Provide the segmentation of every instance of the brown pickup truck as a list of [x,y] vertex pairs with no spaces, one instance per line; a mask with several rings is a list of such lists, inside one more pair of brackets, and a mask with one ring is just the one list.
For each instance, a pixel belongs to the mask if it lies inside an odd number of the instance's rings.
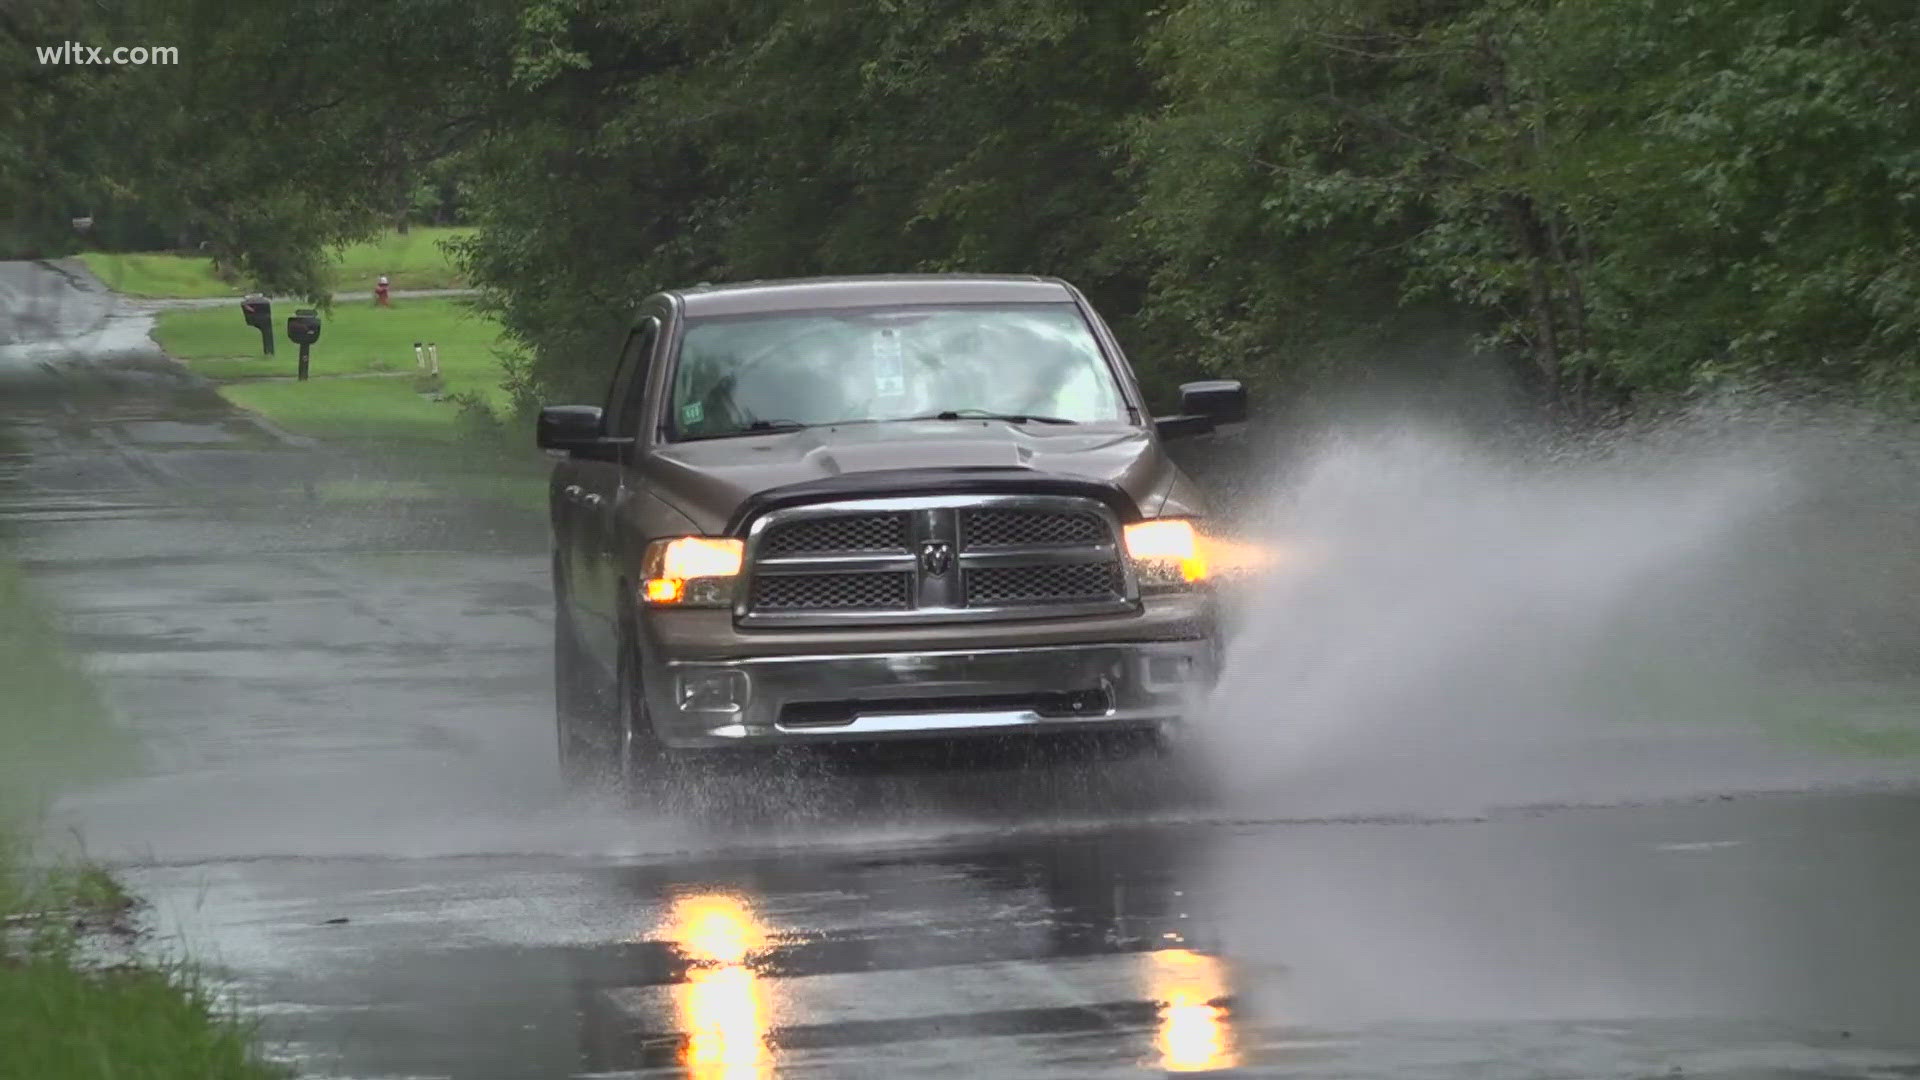
[[562,771],[574,782],[608,773],[641,784],[673,756],[732,747],[1060,732],[1160,732],[1179,722],[1214,676],[1218,641],[1199,494],[1162,450],[1161,440],[1244,419],[1247,395],[1235,381],[1182,386],[1182,415],[1153,420],[1112,332],[1073,286],[1046,278],[927,275],[772,281],[661,292],[638,307],[602,406],[550,406],[539,416],[538,445],[561,456],[551,478],[557,719]]

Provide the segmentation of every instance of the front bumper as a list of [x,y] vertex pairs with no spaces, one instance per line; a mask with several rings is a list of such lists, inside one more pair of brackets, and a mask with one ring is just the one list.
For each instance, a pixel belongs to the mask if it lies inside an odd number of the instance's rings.
[[660,660],[646,663],[642,681],[656,732],[668,746],[690,749],[765,744],[789,744],[1149,728],[1180,721],[1214,680],[1216,660],[1213,640],[1201,639],[944,651],[782,656],[693,661]]

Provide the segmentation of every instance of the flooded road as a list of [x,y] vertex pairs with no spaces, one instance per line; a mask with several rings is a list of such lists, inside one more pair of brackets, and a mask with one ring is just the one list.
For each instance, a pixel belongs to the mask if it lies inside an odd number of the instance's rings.
[[137,775],[62,799],[49,820],[148,897],[156,942],[207,962],[303,1073],[365,1077],[1132,1075],[1215,1071],[1254,1076],[1531,1077],[1883,1077],[1920,1075],[1920,768],[1798,750],[1711,725],[1544,729],[1532,738],[1428,739],[1330,758],[1294,788],[1254,802],[1216,798],[1205,766],[1010,756],[852,765],[804,760],[721,777],[649,811],[565,795],[553,764],[546,530],[536,516],[408,485],[406,466],[300,440],[233,411],[142,343],[144,317],[79,276],[34,264],[3,264],[0,284],[0,530],[90,662],[144,760]]

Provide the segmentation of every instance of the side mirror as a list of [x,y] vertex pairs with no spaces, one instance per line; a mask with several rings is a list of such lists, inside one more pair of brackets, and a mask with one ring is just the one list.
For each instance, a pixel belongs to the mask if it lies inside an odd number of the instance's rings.
[[1208,416],[1185,414],[1155,418],[1154,423],[1156,431],[1161,439],[1177,439],[1198,436],[1212,433],[1215,428],[1214,422]]
[[617,448],[634,443],[633,439],[603,435],[602,409],[594,406],[552,406],[541,409],[536,426],[536,443],[540,449],[562,451],[578,456],[610,459]]
[[1247,392],[1239,380],[1209,380],[1181,384],[1181,414],[1155,418],[1156,433],[1163,439],[1175,439],[1211,434],[1219,424],[1244,422],[1247,415]]
[[536,427],[536,443],[540,449],[572,452],[598,447],[602,425],[602,409],[592,406],[553,406],[540,409]]
[[1206,416],[1216,424],[1238,423],[1246,420],[1248,408],[1248,395],[1241,381],[1224,379],[1192,382],[1181,385],[1181,411],[1186,414]]

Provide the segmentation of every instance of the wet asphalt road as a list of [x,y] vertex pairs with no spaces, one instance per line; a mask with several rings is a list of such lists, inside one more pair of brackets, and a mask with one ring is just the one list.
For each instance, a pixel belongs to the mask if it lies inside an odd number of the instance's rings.
[[[1464,796],[1421,814],[1352,775],[1328,774],[1325,799],[1226,804],[1151,764],[1074,760],[788,762],[767,773],[719,776],[645,812],[563,794],[552,763],[545,531],[521,512],[452,501],[404,480],[406,466],[303,443],[230,410],[144,345],[145,318],[82,277],[37,264],[0,264],[0,527],[91,660],[144,758],[138,775],[62,800],[49,825],[117,865],[149,900],[156,939],[216,965],[280,1051],[310,1074],[364,1076],[1089,1076],[1201,1071],[1320,1077],[1920,1077],[1920,798],[1912,768],[1818,759],[1688,734],[1641,741],[1546,739],[1494,761],[1480,746],[1432,757],[1426,775]],[[1480,799],[1501,773],[1530,780]]]

